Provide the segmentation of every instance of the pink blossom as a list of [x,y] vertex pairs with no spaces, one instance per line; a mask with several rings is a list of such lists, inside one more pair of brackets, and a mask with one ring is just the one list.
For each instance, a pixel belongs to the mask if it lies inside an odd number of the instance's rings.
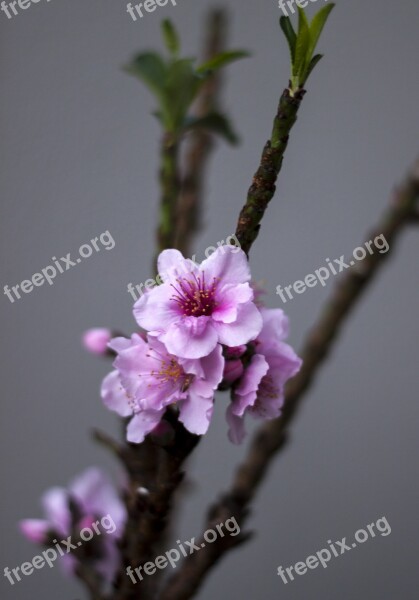
[[263,328],[253,345],[255,352],[233,392],[232,402],[227,409],[227,420],[230,426],[229,433],[230,440],[235,443],[240,443],[245,436],[244,419],[247,413],[257,418],[272,419],[279,416],[284,402],[284,388],[286,381],[295,375],[300,369],[302,362],[291,347],[283,341],[288,335],[288,320],[281,309],[270,309],[262,308]]
[[109,345],[118,354],[113,364],[116,369],[104,379],[101,390],[101,395],[105,406],[124,417],[132,416],[127,429],[127,440],[133,443],[141,443],[146,435],[154,430],[160,423],[168,406],[176,404],[179,409],[179,419],[190,432],[199,435],[206,433],[212,416],[214,393],[222,378],[224,363],[221,346],[217,345],[208,356],[199,360],[179,358],[169,353],[161,341],[148,335],[147,341],[137,334],[133,334],[130,340],[123,338],[115,338]]
[[253,301],[254,293],[250,285],[250,270],[245,253],[235,246],[220,247],[209,257],[199,265],[190,260],[184,258],[180,252],[172,249],[163,251],[158,258],[158,269],[163,283],[142,296],[134,305],[134,316],[141,327],[164,343],[169,353],[182,358],[197,359],[209,355],[216,347],[218,343],[230,346],[239,346],[255,339],[262,327],[262,321],[260,313]]
[[86,350],[94,354],[101,355],[105,354],[109,348],[107,346],[112,337],[111,330],[104,328],[93,328],[88,330],[84,333],[82,338],[82,342]]
[[[20,521],[19,527],[24,536],[32,542],[48,546],[54,544],[55,538],[60,544],[61,540],[67,540],[68,536],[76,537],[85,527],[89,527],[95,534],[94,538],[90,541],[83,542],[83,544],[96,544],[97,552],[96,560],[91,552],[97,571],[109,582],[113,579],[119,564],[116,541],[122,535],[126,520],[126,510],[118,494],[104,473],[99,469],[92,467],[85,471],[73,480],[67,488],[56,487],[49,490],[42,496],[42,504],[46,519],[28,519]],[[72,575],[77,565],[78,557],[72,552],[64,554],[61,558],[61,566],[67,574]],[[104,530],[101,525],[107,524],[110,519],[114,526],[113,531],[109,528]],[[101,534],[97,534],[91,526],[98,521]]]

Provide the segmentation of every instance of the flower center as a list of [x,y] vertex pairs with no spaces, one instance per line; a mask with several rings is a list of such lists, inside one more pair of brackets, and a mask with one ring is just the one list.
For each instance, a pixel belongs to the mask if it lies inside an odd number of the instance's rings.
[[148,387],[155,387],[160,388],[166,384],[170,384],[172,387],[180,389],[183,392],[187,391],[191,384],[194,378],[194,375],[186,374],[175,358],[162,355],[158,352],[150,348],[149,351],[148,357],[152,357],[151,352],[155,352],[153,357],[159,361],[160,365],[158,369],[154,369],[146,376],[151,377],[151,381],[148,383]]
[[171,359],[167,361],[163,360],[161,364],[159,371],[153,373],[160,382],[164,384],[170,381],[174,383],[174,384],[178,383],[179,379],[184,376],[184,371],[176,361],[175,359]]
[[184,316],[192,316],[196,317],[205,316],[210,316],[217,306],[216,297],[216,292],[218,279],[214,277],[211,285],[208,285],[205,280],[205,273],[202,273],[202,278],[193,274],[192,279],[180,278],[176,279],[177,285],[171,284],[175,292],[171,298],[178,306]]

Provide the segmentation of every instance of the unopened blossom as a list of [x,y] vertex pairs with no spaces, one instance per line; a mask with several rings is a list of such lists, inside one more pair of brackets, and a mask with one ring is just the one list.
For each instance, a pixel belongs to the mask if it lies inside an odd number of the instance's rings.
[[190,260],[184,258],[180,252],[172,249],[163,251],[158,258],[158,267],[163,283],[142,296],[134,305],[134,316],[141,327],[164,343],[169,353],[178,357],[195,359],[207,356],[214,350],[218,343],[229,346],[239,346],[255,339],[261,330],[262,320],[260,313],[254,302],[254,292],[250,285],[250,270],[245,253],[240,249],[230,246],[222,246],[199,265]]
[[[80,549],[69,552],[63,546],[64,556],[58,554],[64,571],[70,575],[74,573],[79,560],[91,560],[96,570],[106,581],[111,582],[119,565],[118,553],[116,544],[123,532],[126,520],[126,509],[116,490],[107,477],[100,469],[93,467],[83,472],[71,482],[67,488],[57,487],[49,489],[42,497],[42,503],[45,519],[27,519],[20,521],[19,528],[26,538],[35,543],[54,548],[55,543],[66,539],[70,536],[75,541],[84,528],[90,528],[95,534],[91,540],[82,542]],[[100,536],[92,526],[95,522],[100,532]]]
[[242,376],[244,369],[242,361],[239,359],[234,359],[230,360],[226,360],[225,365],[223,376],[223,384],[230,385],[236,381]]
[[94,354],[103,355],[107,353],[108,349],[108,344],[112,337],[112,334],[110,330],[105,328],[93,328],[88,330],[83,334],[82,341],[83,345],[85,349]]
[[241,378],[233,390],[232,401],[227,410],[227,419],[229,426],[229,439],[235,443],[240,443],[245,436],[244,419],[247,414],[263,419],[272,419],[279,416],[284,402],[284,384],[299,371],[302,362],[291,347],[283,341],[288,337],[288,320],[284,313],[281,309],[270,309],[262,308],[263,328],[256,341],[251,344],[254,353]]
[[113,364],[116,369],[104,379],[101,390],[101,395],[105,406],[124,417],[132,416],[127,429],[127,440],[134,443],[141,443],[146,435],[155,430],[161,421],[168,406],[175,405],[179,410],[179,419],[190,432],[199,435],[206,433],[211,419],[213,409],[214,393],[222,379],[224,364],[221,346],[215,347],[208,356],[201,359],[182,359],[170,354],[163,344],[157,338],[149,337],[146,342],[141,336],[134,334],[130,339],[116,338],[108,345],[118,354]]

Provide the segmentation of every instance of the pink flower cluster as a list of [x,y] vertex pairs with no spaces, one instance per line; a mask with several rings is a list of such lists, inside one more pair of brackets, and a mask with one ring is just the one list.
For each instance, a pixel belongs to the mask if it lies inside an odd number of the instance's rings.
[[58,554],[64,572],[69,575],[73,575],[79,562],[91,561],[106,582],[111,582],[119,565],[119,554],[117,546],[118,539],[122,536],[127,518],[125,507],[117,491],[104,473],[96,467],[91,467],[83,472],[72,481],[67,488],[55,487],[48,490],[41,499],[46,519],[25,519],[20,522],[20,529],[24,536],[30,541],[43,546],[54,548],[56,542],[64,539],[77,538],[84,528],[92,528],[93,523],[98,523],[97,519],[101,519],[101,525],[106,518],[112,521],[113,530],[106,528],[106,534],[96,535],[94,539],[86,543],[86,553],[81,555],[79,549],[72,551]]
[[301,362],[290,346],[284,343],[288,330],[288,322],[282,310],[270,310],[256,305],[248,262],[244,252],[228,246],[219,248],[199,265],[185,258],[176,250],[164,250],[158,258],[158,272],[164,275],[163,283],[147,292],[134,304],[134,317],[144,334],[133,334],[130,339],[120,337],[112,339],[107,346],[117,354],[114,364],[115,369],[103,381],[101,392],[104,405],[124,417],[132,417],[128,425],[127,440],[138,444],[160,424],[168,407],[178,411],[178,418],[191,433],[201,435],[207,432],[212,417],[215,390],[232,388],[232,401],[227,410],[230,440],[237,443],[243,439],[244,433],[243,421],[246,414],[268,419],[278,416],[284,401],[284,383],[300,369]]

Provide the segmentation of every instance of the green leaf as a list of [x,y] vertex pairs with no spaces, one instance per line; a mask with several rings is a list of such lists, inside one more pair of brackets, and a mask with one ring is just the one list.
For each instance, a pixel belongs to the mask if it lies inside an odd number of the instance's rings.
[[[297,39],[296,41],[295,58],[293,65],[293,76],[299,79],[303,79],[303,75],[309,58],[307,58],[310,44],[310,31],[308,22],[304,10],[298,5],[299,23]],[[298,83],[302,84],[303,80]]]
[[324,7],[317,12],[313,18],[310,25],[310,46],[309,50],[310,54],[310,59],[314,52],[323,29],[330,13],[333,9],[335,5],[333,3]]
[[164,95],[164,89],[168,73],[167,67],[162,58],[157,53],[149,52],[148,52],[137,55],[127,66],[123,67],[126,72],[142,80],[157,97],[161,100]]
[[307,80],[312,71],[317,64],[323,57],[323,55],[321,54],[317,54],[312,58],[307,70],[305,78],[305,80]]
[[199,129],[203,129],[211,131],[218,134],[233,145],[237,144],[239,140],[230,123],[229,119],[220,113],[216,112],[212,112],[204,117],[198,118],[190,118],[185,123],[184,130]]
[[214,71],[219,69],[235,61],[249,56],[249,53],[245,51],[227,51],[217,55],[208,61],[199,66],[195,71],[200,74],[204,74],[210,71]]
[[197,75],[193,67],[194,59],[179,59],[172,62],[168,69],[168,74],[165,85],[165,105],[164,103],[165,112],[170,115],[170,127],[174,132],[182,126],[187,113],[205,79]]
[[294,63],[295,55],[296,43],[297,37],[292,25],[290,18],[283,15],[280,19],[280,26],[285,35],[289,45],[292,63]]
[[163,37],[166,47],[170,53],[174,56],[178,55],[180,48],[180,43],[178,34],[173,24],[169,19],[164,19],[161,25]]

